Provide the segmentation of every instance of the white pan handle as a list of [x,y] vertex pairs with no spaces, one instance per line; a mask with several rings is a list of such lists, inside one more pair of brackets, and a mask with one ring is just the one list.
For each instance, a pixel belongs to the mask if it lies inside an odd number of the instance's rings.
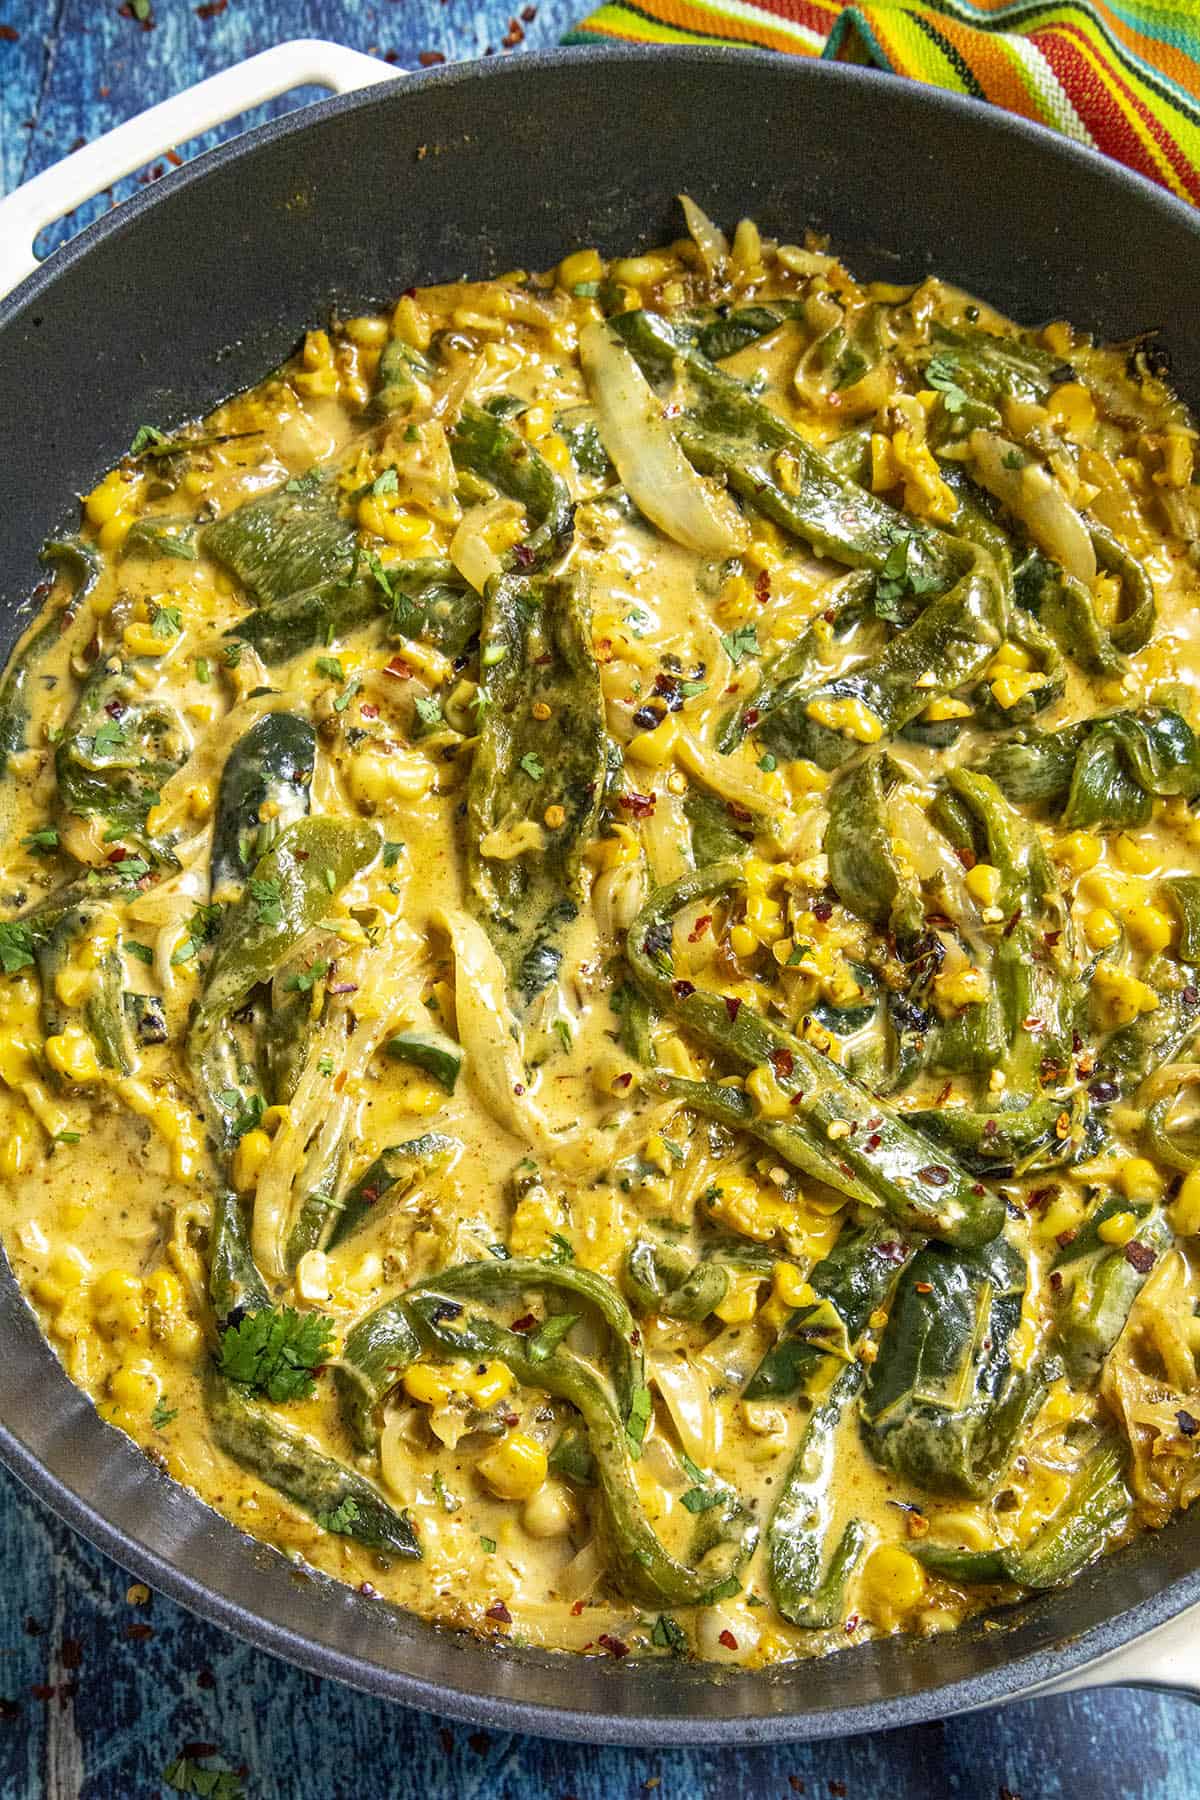
[[316,85],[341,94],[390,79],[405,72],[354,50],[317,39],[300,39],[279,44],[211,77],[131,119],[37,175],[0,202],[0,298],[39,266],[32,246],[40,230],[173,147],[299,86]]
[[1200,1702],[1200,1609],[1192,1608],[1139,1640],[1060,1681],[1053,1681],[1038,1692],[1058,1694],[1110,1686],[1130,1686],[1158,1690]]

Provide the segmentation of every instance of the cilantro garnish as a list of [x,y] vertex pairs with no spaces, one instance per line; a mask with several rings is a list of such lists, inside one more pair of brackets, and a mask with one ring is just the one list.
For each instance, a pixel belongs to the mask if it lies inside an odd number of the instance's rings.
[[28,924],[16,921],[0,923],[0,970],[5,974],[13,974],[34,964],[34,941],[32,929]]
[[282,894],[279,881],[274,878],[257,879],[252,877],[249,884],[250,895],[254,905],[258,922],[262,925],[272,927],[283,923]]
[[756,627],[752,624],[743,624],[735,627],[734,632],[721,635],[721,643],[732,663],[737,667],[749,656],[758,654],[760,649]]
[[345,682],[345,670],[339,657],[322,655],[316,659],[315,667],[319,673],[339,683]]
[[957,381],[958,366],[944,354],[932,357],[925,370],[925,377],[931,387],[940,393],[945,411],[952,416],[962,412],[970,398]]
[[123,726],[116,719],[105,719],[98,727],[93,740],[93,753],[98,757],[110,756],[127,745],[127,734]]
[[161,1431],[178,1416],[178,1409],[170,1409],[165,1397],[160,1397],[156,1402],[151,1415],[151,1423],[154,1429]]
[[166,641],[178,635],[182,629],[182,612],[178,607],[160,606],[155,611],[151,625],[152,634],[157,638]]
[[545,773],[545,766],[539,757],[533,752],[528,752],[520,758],[520,766],[523,771],[532,781],[537,782],[541,781]]
[[227,1329],[221,1338],[218,1365],[223,1376],[277,1403],[310,1397],[315,1391],[314,1372],[328,1358],[333,1340],[332,1322],[317,1312],[301,1313],[287,1307],[281,1309],[267,1308],[248,1314],[240,1323]]
[[331,1512],[316,1514],[316,1522],[327,1532],[342,1535],[349,1535],[352,1527],[359,1516],[359,1506],[352,1496],[346,1495]]
[[38,829],[22,837],[21,842],[22,846],[39,853],[50,853],[59,847],[59,836],[56,828],[48,827]]

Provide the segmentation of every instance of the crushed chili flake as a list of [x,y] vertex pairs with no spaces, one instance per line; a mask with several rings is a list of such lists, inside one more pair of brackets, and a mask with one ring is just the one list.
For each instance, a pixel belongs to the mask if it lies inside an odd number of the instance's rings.
[[1149,1245],[1143,1244],[1134,1239],[1124,1246],[1124,1258],[1138,1273],[1148,1274],[1154,1266],[1156,1258],[1153,1250]]
[[1078,1236],[1078,1228],[1070,1227],[1056,1235],[1055,1242],[1063,1249],[1067,1248]]
[[14,27],[4,24],[0,26],[0,41],[11,42],[16,42],[19,38],[19,33]]
[[205,0],[204,4],[198,5],[195,9],[196,16],[201,20],[206,21],[221,16],[227,9],[230,0]]
[[821,923],[827,922],[832,917],[833,907],[831,900],[821,899],[814,903],[811,910],[815,920]]
[[533,1331],[539,1322],[534,1314],[528,1313],[517,1320],[513,1321],[510,1328],[514,1333],[523,1334]]
[[932,1292],[932,1284],[928,1282],[919,1281],[914,1284],[915,1291],[920,1294],[926,1295]]
[[871,1133],[864,1142],[864,1148],[868,1153],[873,1152],[878,1148],[882,1140],[880,1133],[876,1131]]
[[622,808],[636,818],[644,818],[654,814],[657,799],[653,794],[647,795],[635,792],[619,796],[619,803]]
[[974,851],[967,847],[963,847],[956,850],[955,854],[964,869],[969,871],[975,867],[977,860]]
[[727,1628],[721,1631],[718,1638],[719,1643],[729,1650],[736,1651],[738,1647],[738,1641],[732,1631]]
[[775,1074],[778,1079],[784,1080],[792,1075],[794,1068],[794,1056],[790,1050],[783,1046],[772,1049],[768,1054],[768,1059]]
[[907,1247],[901,1241],[891,1241],[878,1246],[878,1253],[881,1257],[896,1263],[902,1263],[906,1260],[908,1253]]
[[676,999],[682,1002],[694,995],[696,991],[694,984],[684,979],[672,981],[672,991]]
[[1063,1284],[1063,1277],[1061,1271],[1054,1271],[1050,1273],[1049,1284],[1052,1291],[1056,1293],[1061,1291]]
[[369,703],[361,703],[359,709],[360,713],[363,718],[373,719],[379,716],[379,706]]
[[744,716],[744,723],[747,729],[752,729],[757,723],[761,715],[759,709],[755,708],[748,708]]
[[151,1639],[154,1635],[154,1629],[146,1623],[133,1623],[125,1626],[123,1635],[130,1641],[143,1642]]
[[740,823],[752,823],[753,815],[750,810],[734,801],[726,801],[726,809],[729,815],[736,821]]
[[712,922],[712,915],[702,915],[696,921],[688,935],[688,942],[697,943],[705,934]]
[[1012,915],[1006,923],[1003,929],[1002,936],[1006,939],[1011,936],[1022,916],[1022,908],[1017,907]]
[[501,1599],[497,1599],[485,1612],[485,1617],[496,1622],[507,1625],[512,1623],[512,1617],[506,1605]]
[[517,47],[524,41],[525,35],[524,28],[516,17],[510,19],[508,30],[501,40],[504,48],[509,49]]
[[942,1186],[950,1181],[950,1170],[942,1165],[928,1165],[918,1171],[919,1178],[927,1184],[935,1186]]
[[400,680],[412,679],[413,671],[410,665],[398,655],[390,659],[385,666],[385,672]]
[[607,1633],[599,1633],[597,1641],[615,1660],[619,1660],[628,1654],[629,1646],[621,1640]]
[[614,1085],[623,1089],[629,1087],[632,1081],[632,1072],[624,1072],[616,1077]]
[[724,996],[724,1002],[727,1014],[731,1022],[735,1022],[742,1006],[741,999],[735,996]]
[[763,568],[757,577],[754,590],[755,599],[760,604],[765,604],[769,602],[771,597],[771,583],[769,571]]
[[582,1614],[585,1604],[584,1600],[580,1599],[573,1603],[570,1610],[573,1617],[578,1617]]

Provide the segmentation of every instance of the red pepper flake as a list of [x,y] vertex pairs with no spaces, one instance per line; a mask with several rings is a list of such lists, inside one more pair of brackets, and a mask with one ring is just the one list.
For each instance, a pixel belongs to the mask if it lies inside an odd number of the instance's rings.
[[844,1626],[844,1631],[848,1634],[853,1633],[859,1627],[859,1615],[853,1613],[847,1616]]
[[368,1581],[364,1581],[359,1584],[357,1591],[364,1597],[371,1598],[379,1597],[379,1590]]
[[622,1089],[626,1089],[631,1085],[632,1079],[632,1072],[624,1072],[616,1077],[614,1085]]
[[977,1197],[984,1197],[986,1190],[982,1183],[976,1183],[972,1185],[971,1192]]
[[895,1263],[902,1263],[907,1259],[908,1251],[906,1245],[899,1241],[892,1241],[879,1245],[878,1254],[888,1260]]
[[1200,1421],[1184,1409],[1176,1411],[1176,1418],[1181,1434],[1188,1438],[1195,1436],[1200,1429]]
[[1044,1208],[1060,1191],[1057,1183],[1049,1183],[1032,1191],[1028,1199],[1028,1206],[1030,1210]]
[[513,1089],[514,1095],[520,1097],[524,1095],[525,1091],[525,1085],[521,1083],[515,1083]]
[[1053,949],[1057,946],[1061,938],[1062,934],[1061,930],[1048,930],[1043,935],[1043,940],[1047,948]]
[[571,1611],[571,1616],[576,1617],[581,1616],[585,1606],[584,1600],[580,1599],[572,1604]]
[[702,915],[696,921],[687,938],[690,943],[695,943],[701,940],[711,925],[713,915]]
[[915,1291],[919,1294],[926,1295],[932,1292],[932,1284],[924,1281],[919,1281],[914,1284]]
[[645,818],[653,815],[656,804],[656,798],[653,794],[647,795],[635,792],[618,796],[621,808],[636,818]]
[[509,20],[509,28],[501,40],[504,48],[509,49],[517,48],[525,39],[525,32],[519,20],[514,17]]
[[1154,1251],[1149,1245],[1143,1244],[1134,1239],[1124,1246],[1124,1258],[1138,1273],[1148,1274],[1154,1266],[1156,1260]]
[[485,1611],[485,1617],[501,1624],[508,1625],[512,1624],[512,1617],[503,1600],[498,1599]]
[[521,12],[521,18],[527,24],[532,23],[535,19],[537,15],[537,6],[533,4],[524,6]]
[[684,978],[672,982],[672,993],[678,1001],[684,1002],[697,992],[694,984]]
[[772,1049],[768,1054],[768,1060],[778,1080],[785,1080],[793,1074],[794,1064],[794,1056],[790,1050],[783,1046]]
[[446,60],[444,53],[436,50],[427,50],[419,53],[419,62],[421,66],[427,68],[443,64]]
[[928,1165],[918,1171],[919,1178],[927,1184],[934,1186],[944,1186],[950,1181],[950,1172],[948,1168],[942,1165]]
[[1010,919],[1007,921],[1003,929],[1002,936],[1006,939],[1011,936],[1022,916],[1022,908],[1017,907]]
[[720,1644],[730,1651],[736,1651],[738,1648],[738,1642],[732,1631],[726,1628],[719,1635],[718,1640]]
[[735,1022],[742,1006],[742,1000],[735,996],[724,996],[724,1003],[730,1022]]
[[379,716],[379,706],[369,703],[361,703],[359,709],[361,716],[365,718],[373,719]]
[[864,1150],[869,1153],[874,1152],[879,1146],[882,1140],[880,1132],[872,1132],[867,1138],[864,1143]]
[[744,724],[747,729],[752,729],[757,723],[761,715],[759,708],[748,708],[744,716]]
[[620,1660],[628,1654],[629,1646],[621,1640],[606,1633],[600,1633],[596,1642],[616,1660]]
[[535,1315],[529,1313],[516,1320],[511,1325],[509,1329],[516,1333],[525,1334],[535,1329],[539,1321]]
[[972,849],[964,847],[956,850],[955,855],[965,870],[970,871],[976,865],[977,857]]
[[740,823],[752,823],[753,817],[751,811],[738,803],[729,800],[726,804],[727,813],[736,821]]
[[1070,1227],[1057,1234],[1055,1240],[1061,1249],[1066,1249],[1078,1236],[1078,1227]]
[[754,591],[755,598],[758,603],[764,605],[771,600],[771,583],[769,571],[763,568],[756,579]]
[[413,671],[410,665],[401,657],[397,655],[388,662],[385,667],[385,672],[400,680],[412,679]]
[[833,907],[830,901],[822,899],[815,902],[812,908],[812,913],[815,920],[822,923],[826,922],[832,917]]
[[1063,1277],[1061,1271],[1054,1271],[1050,1273],[1049,1284],[1052,1292],[1057,1293],[1061,1291],[1063,1284]]

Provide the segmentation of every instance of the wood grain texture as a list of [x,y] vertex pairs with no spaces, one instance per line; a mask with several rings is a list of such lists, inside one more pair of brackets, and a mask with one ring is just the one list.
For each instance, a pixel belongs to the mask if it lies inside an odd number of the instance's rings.
[[[215,1762],[246,1769],[246,1792],[256,1800],[624,1800],[651,1794],[655,1800],[913,1800],[999,1800],[1004,1790],[1025,1800],[1198,1800],[1195,1711],[1184,1701],[1127,1691],[1034,1702],[893,1734],[761,1752],[605,1751],[482,1733],[388,1705],[300,1673],[202,1623],[158,1596],[140,1607],[127,1600],[130,1577],[71,1533],[0,1471],[0,1795],[6,1800],[130,1800],[165,1795],[161,1774],[186,1745],[213,1745]],[[323,35],[414,67],[422,50],[459,58],[502,52],[512,13],[507,4],[441,0],[235,0],[210,20],[179,0],[154,0],[155,28],[147,32],[106,0],[0,0],[0,60],[0,189],[6,190],[125,117],[252,52],[291,36]],[[572,0],[544,0],[524,28],[527,46],[549,47],[582,9]],[[110,202],[104,198],[49,235],[57,243]]]

